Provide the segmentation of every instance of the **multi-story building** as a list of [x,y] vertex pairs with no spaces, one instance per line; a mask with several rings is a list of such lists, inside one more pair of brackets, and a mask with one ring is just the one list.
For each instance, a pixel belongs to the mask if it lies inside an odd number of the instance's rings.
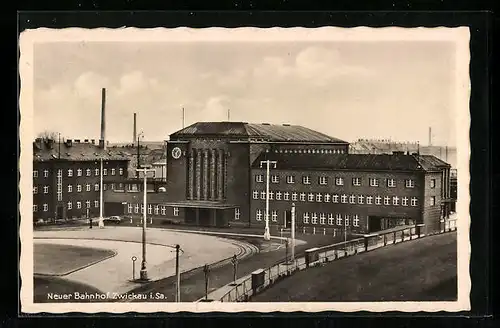
[[272,161],[269,180],[269,221],[271,225],[290,226],[292,202],[296,207],[296,225],[301,226],[309,226],[321,228],[342,229],[346,227],[352,232],[365,233],[387,229],[398,225],[424,223],[429,230],[438,229],[441,218],[449,215],[450,191],[450,165],[432,156],[396,152],[392,155],[384,154],[339,154],[335,155],[323,154],[289,154],[268,152],[262,154],[253,163],[252,178],[251,225],[264,225],[265,220],[267,160]]
[[69,140],[59,143],[51,139],[37,138],[33,144],[33,216],[35,221],[72,218],[95,217],[99,215],[100,199],[100,178],[101,158],[103,162],[103,179],[105,186],[127,178],[128,157],[117,149],[105,149],[102,145],[96,144],[94,140]]

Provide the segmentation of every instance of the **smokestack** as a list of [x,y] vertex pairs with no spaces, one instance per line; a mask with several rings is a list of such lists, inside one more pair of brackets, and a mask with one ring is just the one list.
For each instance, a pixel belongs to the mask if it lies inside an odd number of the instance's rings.
[[134,113],[133,118],[133,140],[132,144],[135,146],[136,146],[136,142],[137,136],[136,126],[137,120],[136,121],[137,115],[138,114]]
[[432,146],[432,130],[430,126],[429,129],[429,146]]
[[104,88],[102,88],[102,95],[101,114],[101,134],[100,138],[99,145],[101,148],[106,149],[105,134],[105,113],[106,93],[106,89]]

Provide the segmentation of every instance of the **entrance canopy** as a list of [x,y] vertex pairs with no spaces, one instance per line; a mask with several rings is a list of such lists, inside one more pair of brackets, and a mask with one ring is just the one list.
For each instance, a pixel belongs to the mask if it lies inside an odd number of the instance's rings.
[[205,201],[191,200],[187,200],[185,201],[172,202],[162,203],[162,205],[175,207],[192,208],[217,209],[233,209],[239,207],[238,205],[223,203],[224,202]]

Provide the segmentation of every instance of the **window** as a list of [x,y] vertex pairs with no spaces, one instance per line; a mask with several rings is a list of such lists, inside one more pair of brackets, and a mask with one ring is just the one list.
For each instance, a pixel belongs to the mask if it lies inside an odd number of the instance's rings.
[[261,199],[266,199],[266,192],[265,191],[261,191]]
[[341,196],[341,203],[347,203],[347,194],[346,196],[345,194]]
[[281,200],[281,195],[283,194],[279,191],[277,191],[276,194],[276,200]]
[[303,184],[310,184],[310,177],[308,176],[303,176],[302,180]]
[[39,187],[35,186],[33,188],[33,194],[37,194],[38,192],[38,188]]
[[46,212],[48,211],[48,204],[43,204],[43,211]]
[[77,176],[80,176],[78,177],[82,176],[82,169],[77,169]]
[[335,194],[333,195],[332,196],[332,202],[334,203],[338,203],[338,196],[339,195]]
[[77,201],[77,209],[81,209],[81,202],[79,201]]
[[37,205],[33,205],[33,212],[37,212],[38,210],[38,206]]
[[306,200],[306,196],[305,193],[300,193],[300,201],[305,201]]
[[99,172],[100,170],[99,169],[95,169],[95,176],[99,176]]
[[123,169],[124,168],[119,168],[119,175],[123,175],[123,171],[124,173]]
[[268,196],[269,196],[269,200],[273,200],[274,194],[274,192],[273,191],[269,191]]
[[303,216],[303,223],[308,224],[309,222],[309,213],[304,213]]
[[331,202],[330,201],[330,196],[331,198],[330,194],[325,194],[324,197],[324,201],[327,203]]
[[322,185],[327,185],[327,177],[321,176],[323,177],[319,177],[319,184]]
[[328,225],[334,225],[334,217],[332,213],[329,213],[328,216]]
[[431,196],[430,199],[430,206],[434,206],[436,205],[436,201],[435,196]]
[[263,182],[263,175],[256,175],[255,177],[255,181],[260,183]]
[[316,213],[312,213],[311,218],[311,223],[313,224],[317,224],[317,215]]
[[134,212],[137,213],[139,213],[139,206],[137,203],[134,208]]
[[115,188],[115,184],[114,183],[110,184],[111,191],[112,190],[116,189]]
[[44,170],[44,178],[47,178],[49,173],[49,171],[48,170]]
[[151,215],[153,212],[153,208],[151,204],[149,204],[148,207],[148,215]]
[[390,205],[390,197],[386,196],[385,198],[384,196],[384,205]]
[[91,169],[87,169],[86,172],[86,176],[91,176]]
[[159,215],[159,205],[155,205],[154,208],[154,213],[155,215]]
[[133,208],[132,204],[128,204],[128,213],[131,214],[132,214]]
[[408,198],[407,197],[403,197],[402,200],[402,205],[404,206],[408,206]]
[[353,226],[358,227],[359,227],[359,216],[357,215],[353,215]]
[[239,220],[240,218],[240,210],[239,208],[235,208],[235,212],[234,217],[235,220]]
[[366,199],[366,204],[372,204],[373,202],[373,196],[367,196]]
[[398,204],[399,206],[399,197],[395,196],[393,198],[393,205],[397,206]]
[[173,215],[175,216],[179,216],[179,208],[178,207],[174,207],[173,210]]
[[141,204],[140,207],[140,213],[142,214],[146,213],[145,212],[144,204]]
[[274,222],[278,221],[277,220],[277,211],[275,210],[274,209],[271,213],[271,220]]
[[376,196],[375,199],[375,204],[377,205],[381,205],[381,197],[380,196]]
[[259,197],[259,192],[257,191],[253,191],[253,199],[258,199]]
[[324,213],[320,213],[319,220],[321,222],[319,223],[323,225],[326,224],[326,215]]
[[279,176],[275,175],[272,175],[271,178],[271,182],[274,183],[279,183]]
[[376,178],[371,178],[369,179],[370,183],[370,186],[373,187],[378,187],[379,185],[379,180]]
[[97,208],[99,207],[99,201],[94,201],[94,207]]
[[360,178],[352,178],[352,182],[353,186],[361,186],[361,182]]
[[336,224],[338,225],[342,225],[342,218],[341,214],[336,214]]
[[45,186],[43,187],[44,191],[44,194],[47,194],[49,191],[49,186]]
[[57,176],[58,178],[62,178],[62,171],[60,168],[57,172]]
[[345,215],[344,225],[346,226],[346,227],[350,225],[350,217],[349,215]]
[[115,170],[113,167],[111,170],[111,175],[115,176],[113,175],[115,175]]
[[416,197],[412,197],[411,200],[411,206],[417,206],[417,199]]
[[351,204],[355,204],[356,197],[354,196],[356,195],[350,195],[349,198],[349,203]]
[[72,177],[73,175],[73,170],[72,169],[68,169],[68,177]]
[[289,200],[289,192],[285,192],[283,195],[284,200]]
[[107,176],[107,168],[103,168],[103,175],[106,176]]
[[161,208],[161,215],[165,216],[166,214],[166,208],[167,207],[163,206]]
[[344,184],[343,178],[341,177],[336,177],[335,180],[335,184],[338,186],[343,186]]
[[358,196],[358,202],[359,204],[363,204],[364,202],[364,197],[365,196],[362,195]]
[[409,179],[405,181],[405,184],[406,188],[414,188],[415,184],[414,180],[410,179]]
[[99,191],[99,184],[96,183],[94,186],[94,190],[97,191]]
[[91,187],[90,184],[86,184],[86,191],[89,192],[91,191]]
[[290,184],[294,184],[295,182],[295,177],[293,176],[287,176],[287,183]]
[[90,208],[90,200],[87,200],[86,203],[86,208]]
[[322,194],[317,194],[316,197],[316,202],[322,202]]
[[81,192],[82,191],[82,187],[79,183],[77,186],[77,192]]
[[431,179],[430,182],[430,188],[435,188],[436,186],[436,179]]
[[256,219],[257,221],[261,221],[262,219],[262,212],[259,208],[256,212]]
[[35,170],[33,172],[33,178],[37,178],[38,176],[38,172],[39,171]]
[[387,187],[395,187],[395,180],[393,179],[387,179]]
[[292,194],[292,201],[297,201],[297,194],[298,193],[294,192]]
[[314,200],[314,194],[310,193],[308,195],[308,200],[309,202],[313,202]]

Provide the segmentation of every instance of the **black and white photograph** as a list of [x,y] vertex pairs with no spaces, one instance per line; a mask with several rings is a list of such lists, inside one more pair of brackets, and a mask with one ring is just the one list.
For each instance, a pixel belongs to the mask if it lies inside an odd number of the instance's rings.
[[20,169],[21,307],[27,313],[108,312],[112,313],[137,312],[346,311],[458,311],[470,309],[469,179],[469,28],[345,28],[325,27],[321,28],[265,28],[49,29],[26,30],[20,34]]

